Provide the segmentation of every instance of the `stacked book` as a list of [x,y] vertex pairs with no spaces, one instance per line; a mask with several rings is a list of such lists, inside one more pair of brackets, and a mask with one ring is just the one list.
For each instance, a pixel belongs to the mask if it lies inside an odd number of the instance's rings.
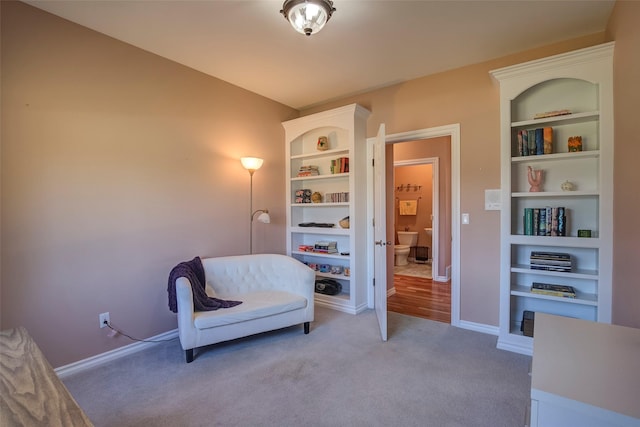
[[311,176],[315,176],[319,175],[319,170],[318,166],[312,165],[304,165],[299,168],[297,176],[300,177]]
[[335,241],[319,241],[314,244],[314,252],[325,253],[329,254],[336,253],[338,252],[337,247],[337,242]]
[[543,236],[566,236],[566,211],[565,207],[547,207],[541,208],[524,208],[524,235]]
[[531,289],[531,293],[544,295],[557,296],[555,297],[576,298],[576,291],[572,286],[552,284],[533,282]]
[[333,174],[344,173],[348,173],[349,171],[349,158],[347,157],[341,157],[339,158],[331,161],[331,173]]
[[572,259],[570,254],[565,253],[532,251],[530,255],[530,269],[564,272],[572,272]]

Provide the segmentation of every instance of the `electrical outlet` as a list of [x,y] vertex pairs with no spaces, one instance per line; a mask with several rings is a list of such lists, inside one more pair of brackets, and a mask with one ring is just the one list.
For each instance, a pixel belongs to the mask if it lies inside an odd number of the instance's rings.
[[107,312],[99,314],[99,322],[100,328],[103,328],[107,326],[105,323],[110,323],[110,317],[109,312]]

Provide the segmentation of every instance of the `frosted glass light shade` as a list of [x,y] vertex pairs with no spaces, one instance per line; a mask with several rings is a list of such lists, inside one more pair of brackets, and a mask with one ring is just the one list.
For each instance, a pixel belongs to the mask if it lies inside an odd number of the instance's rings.
[[268,212],[263,212],[257,217],[257,221],[263,223],[269,224],[270,222],[270,216]]
[[329,0],[286,0],[283,5],[281,12],[290,23],[295,30],[300,33],[309,36],[318,32],[322,29],[335,10],[333,7],[333,2]]
[[254,171],[259,169],[262,165],[264,160],[260,158],[252,157],[241,157],[241,162],[244,168],[250,171]]

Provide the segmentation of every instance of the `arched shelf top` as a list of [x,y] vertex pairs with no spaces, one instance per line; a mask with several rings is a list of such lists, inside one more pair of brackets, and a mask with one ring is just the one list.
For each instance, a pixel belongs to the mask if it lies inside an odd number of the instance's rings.
[[511,116],[513,122],[531,120],[537,118],[542,114],[554,112],[558,114],[562,113],[573,114],[599,111],[599,84],[577,78],[558,77],[542,81],[525,89],[511,101]]
[[349,132],[350,129],[337,126],[319,126],[311,130],[302,130],[304,129],[296,130],[295,134],[291,134],[288,142],[292,142],[299,138],[312,133],[315,134],[327,134],[339,132]]

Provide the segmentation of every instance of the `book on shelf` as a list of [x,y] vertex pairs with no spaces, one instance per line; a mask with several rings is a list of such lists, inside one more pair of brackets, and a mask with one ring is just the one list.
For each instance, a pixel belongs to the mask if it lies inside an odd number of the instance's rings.
[[571,260],[571,254],[567,253],[556,252],[538,251],[532,251],[530,255],[531,258],[548,259]]
[[538,119],[558,116],[567,115],[571,114],[571,110],[567,109],[564,109],[560,110],[556,110],[547,112],[537,113],[534,115],[534,119]]
[[543,128],[539,128],[524,130],[520,130],[516,132],[517,150],[519,156],[530,156],[548,154],[553,154],[553,127],[545,127]]
[[573,267],[569,266],[559,266],[555,265],[537,264],[530,264],[530,269],[535,270],[540,270],[558,272],[571,272]]
[[563,207],[547,207],[543,208],[524,208],[523,225],[524,223],[524,235],[531,236],[566,236],[566,209]]
[[558,223],[557,232],[557,236],[566,236],[566,215],[565,213],[566,211],[564,207],[558,207],[558,213],[557,219]]
[[331,161],[331,173],[333,174],[344,173],[348,173],[349,171],[349,158],[347,157],[341,157]]
[[349,201],[349,192],[339,192],[335,193],[325,193],[325,197],[324,199],[326,203],[348,203]]
[[528,135],[528,131],[524,130],[520,131],[520,132],[522,140],[522,150],[523,156],[529,156],[529,150]]
[[535,129],[527,130],[528,134],[529,155],[536,155],[536,150],[537,152],[536,146],[536,142]]
[[337,242],[333,241],[319,241],[314,244],[314,252],[326,253],[330,254],[331,253],[337,253]]
[[546,209],[539,209],[539,220],[538,235],[545,236],[546,234],[547,226],[547,222]]
[[575,289],[571,286],[565,285],[550,284],[546,283],[533,282],[531,286],[531,293],[545,295],[561,297],[568,298],[576,298],[576,293]]
[[553,152],[553,128],[551,127],[546,127],[544,128],[543,129],[543,154],[552,154]]
[[541,128],[535,128],[535,133],[536,155],[540,155],[544,154],[544,144],[543,129]]
[[530,255],[530,269],[563,272],[571,272],[573,267],[573,260],[571,255],[567,253],[550,252],[532,251]]
[[311,176],[315,176],[319,175],[319,170],[318,166],[312,165],[304,165],[299,168],[297,175],[299,177]]
[[524,211],[524,235],[533,235],[533,208],[525,208]]

